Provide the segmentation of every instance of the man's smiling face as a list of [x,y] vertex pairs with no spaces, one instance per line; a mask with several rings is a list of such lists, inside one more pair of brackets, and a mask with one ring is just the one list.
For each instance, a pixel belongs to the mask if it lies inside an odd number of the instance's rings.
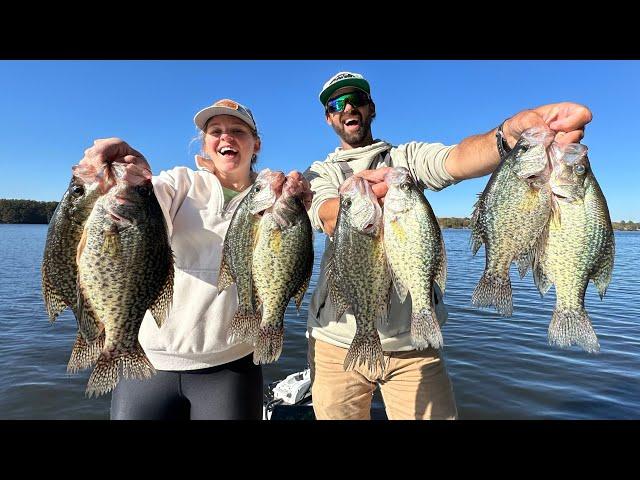
[[[365,146],[372,143],[371,124],[375,115],[375,104],[371,101],[361,106],[355,107],[347,101],[343,111],[333,113],[327,112],[326,114],[327,124],[331,126],[341,139],[343,144],[343,148],[349,147],[354,148]],[[363,92],[355,87],[344,87],[333,93],[329,102],[334,99],[351,92]]]

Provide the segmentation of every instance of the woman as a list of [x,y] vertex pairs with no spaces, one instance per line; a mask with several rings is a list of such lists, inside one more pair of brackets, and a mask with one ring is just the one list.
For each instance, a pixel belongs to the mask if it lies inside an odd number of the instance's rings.
[[[193,121],[201,131],[202,155],[195,155],[197,171],[184,167],[176,167],[153,177],[145,157],[118,138],[96,140],[81,162],[99,166],[105,162],[118,161],[128,164],[125,180],[138,183],[144,179],[151,179],[166,220],[169,236],[175,259],[175,273],[173,303],[167,319],[160,330],[148,311],[140,329],[139,341],[157,371],[150,379],[140,380],[121,378],[112,395],[111,419],[262,419],[263,378],[261,367],[252,362],[253,346],[248,343],[227,344],[227,331],[237,306],[237,296],[235,285],[219,293],[216,287],[224,237],[235,209],[249,190],[257,175],[253,170],[261,144],[254,118],[249,109],[233,100],[222,99],[196,113]],[[296,171],[292,176],[305,182]]]

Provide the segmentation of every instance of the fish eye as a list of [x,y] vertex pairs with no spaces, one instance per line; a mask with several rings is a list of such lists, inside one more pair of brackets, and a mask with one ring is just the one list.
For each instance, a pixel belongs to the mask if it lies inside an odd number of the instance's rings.
[[585,173],[585,166],[580,164],[576,164],[575,166],[574,164],[574,172],[579,175],[581,175]]
[[255,188],[255,192],[259,192],[262,188],[263,187],[259,184],[256,184]]
[[349,197],[345,197],[342,202],[342,204],[345,208],[349,208],[351,206],[352,202],[351,198]]
[[518,149],[517,153],[516,151],[516,156],[519,157],[525,153],[529,150],[529,145],[525,143],[523,143]]
[[404,182],[406,183],[402,183],[400,186],[402,190],[407,190],[411,187],[410,186],[409,182]]
[[85,190],[83,186],[78,184],[74,184],[71,188],[71,192],[74,196],[78,197],[83,195]]
[[152,187],[148,185],[140,185],[136,187],[137,192],[142,196],[145,197],[151,196],[150,195],[152,191]]

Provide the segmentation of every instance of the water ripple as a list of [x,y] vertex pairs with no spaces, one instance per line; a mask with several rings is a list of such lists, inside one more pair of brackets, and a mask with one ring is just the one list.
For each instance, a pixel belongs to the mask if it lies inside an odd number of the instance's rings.
[[[640,295],[639,291],[640,232],[616,232],[616,258],[611,284],[603,301],[591,283],[587,290],[585,303],[601,346],[599,354],[589,354],[576,347],[560,349],[548,345],[547,332],[555,301],[553,287],[544,298],[537,292],[530,272],[521,280],[514,266],[511,271],[514,299],[514,316],[503,318],[490,309],[479,309],[471,306],[471,295],[484,269],[484,249],[473,257],[469,250],[469,230],[444,230],[448,261],[448,276],[445,302],[449,309],[449,320],[443,328],[445,343],[444,353],[454,388],[461,419],[640,419]],[[46,236],[46,225],[0,225],[0,263],[3,273],[0,279],[0,354],[4,362],[3,375],[0,379],[0,419],[107,419],[110,396],[89,399],[83,396],[90,370],[73,375],[67,374],[66,365],[76,332],[75,320],[69,311],[64,311],[53,325],[48,322],[40,290],[40,264]],[[264,367],[265,384],[304,368],[307,362],[306,320],[311,293],[316,285],[325,235],[316,235],[314,241],[316,254],[311,284],[298,313],[292,301],[286,309],[286,332],[282,356],[278,362]],[[380,407],[380,396],[376,395],[373,407]]]

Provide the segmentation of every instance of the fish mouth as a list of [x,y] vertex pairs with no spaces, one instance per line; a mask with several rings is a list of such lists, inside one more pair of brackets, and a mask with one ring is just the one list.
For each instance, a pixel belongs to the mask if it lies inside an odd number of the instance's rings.
[[529,169],[522,171],[518,172],[514,172],[519,179],[530,184],[543,182],[547,180],[548,174],[547,175],[548,170],[546,165],[535,169]]
[[[256,193],[249,210],[251,214],[262,216],[265,212],[270,210],[281,195],[286,178],[283,172],[273,172],[269,170],[268,174],[265,174],[260,181],[263,185],[263,189]],[[264,178],[269,178],[265,182]]]
[[544,126],[538,126],[536,127],[532,127],[526,130],[522,133],[521,138],[523,138],[531,145],[543,145],[545,149],[549,147],[552,143],[556,134],[548,127]]
[[357,219],[355,224],[360,232],[367,234],[375,234],[377,227],[377,218],[378,216],[375,208],[371,208],[368,204],[358,212],[354,212],[354,217]]
[[134,221],[118,213],[116,209],[112,205],[105,208],[106,217],[112,221],[116,224],[121,228],[128,227],[134,224]]
[[370,234],[375,233],[376,225],[376,224],[372,222],[368,222],[370,223],[365,224],[361,230],[362,232],[366,234]]
[[580,191],[572,185],[553,185],[551,189],[554,197],[558,200],[567,203],[571,203],[584,197],[582,196]]
[[273,195],[268,198],[266,198],[255,205],[250,209],[250,213],[258,217],[262,217],[266,212],[272,211],[274,205],[277,199],[277,195]]
[[521,177],[529,186],[534,187],[541,187],[545,184],[548,179],[548,176],[544,175],[544,172],[537,174],[530,174],[525,177]]
[[108,216],[117,223],[120,223],[124,221],[124,218],[117,215],[111,212],[108,212]]
[[129,220],[124,217],[119,215],[112,210],[107,210],[107,217],[113,221],[113,222],[118,224],[121,225],[130,225],[131,223]]

